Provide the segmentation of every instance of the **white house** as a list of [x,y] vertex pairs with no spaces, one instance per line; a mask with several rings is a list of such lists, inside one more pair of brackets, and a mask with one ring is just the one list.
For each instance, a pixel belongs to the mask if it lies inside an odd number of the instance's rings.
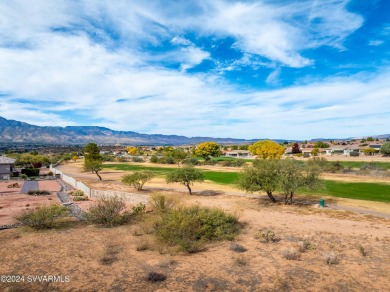
[[9,179],[12,172],[14,168],[14,165],[16,160],[4,156],[0,156],[0,179]]
[[251,157],[251,155],[250,151],[246,150],[233,150],[229,151],[226,151],[222,154],[227,157],[236,157],[247,158]]

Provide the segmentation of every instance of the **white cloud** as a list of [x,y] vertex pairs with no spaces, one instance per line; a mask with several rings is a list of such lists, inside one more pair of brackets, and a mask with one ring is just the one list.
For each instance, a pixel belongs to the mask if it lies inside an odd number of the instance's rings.
[[[182,36],[194,30],[201,37],[232,37],[235,41],[235,47],[243,52],[244,58],[218,65],[217,72],[247,66],[277,68],[266,78],[269,83],[277,82],[281,66],[302,67],[315,62],[301,55],[301,50],[326,45],[342,48],[344,38],[361,24],[361,18],[344,10],[346,1],[328,1],[326,5],[321,2],[298,1],[286,6],[260,1],[233,2],[220,0],[180,2],[175,10],[166,1],[116,1],[114,3],[90,1],[77,2],[63,1],[37,1],[30,7],[23,1],[0,2],[0,10],[4,12],[0,25],[0,91],[9,95],[0,95],[0,116],[42,125],[55,125],[78,124],[70,119],[72,112],[100,121],[100,125],[115,129],[154,133],[225,137],[282,137],[287,139],[323,136],[348,136],[388,132],[386,121],[389,116],[390,75],[387,71],[379,72],[375,77],[358,75],[347,78],[329,79],[323,82],[275,90],[252,92],[229,84],[216,73],[190,75],[185,71],[212,57],[209,53]],[[159,47],[163,39],[176,47],[168,52],[151,53],[143,49],[146,45]],[[162,67],[163,62],[176,62],[182,65],[179,71]],[[71,114],[64,117],[62,111]]]

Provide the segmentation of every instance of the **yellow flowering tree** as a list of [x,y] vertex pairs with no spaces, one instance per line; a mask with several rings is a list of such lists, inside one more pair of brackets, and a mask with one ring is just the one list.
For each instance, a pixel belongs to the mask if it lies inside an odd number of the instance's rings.
[[257,155],[259,158],[264,159],[280,159],[283,154],[284,154],[285,148],[277,143],[273,141],[267,140],[263,140],[265,141],[259,141],[249,146],[248,150],[254,155]]

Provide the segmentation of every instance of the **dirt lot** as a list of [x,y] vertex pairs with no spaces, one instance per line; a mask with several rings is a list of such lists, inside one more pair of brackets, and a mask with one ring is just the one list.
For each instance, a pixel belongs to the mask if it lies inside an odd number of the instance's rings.
[[[61,229],[37,232],[24,228],[0,231],[0,275],[18,275],[26,277],[22,283],[0,283],[0,291],[79,291],[292,291],[385,291],[390,285],[390,261],[390,219],[371,216],[364,216],[350,212],[313,208],[316,198],[304,197],[297,198],[297,205],[270,204],[268,200],[248,197],[227,186],[206,183],[194,185],[197,195],[191,196],[179,185],[166,185],[161,178],[156,178],[147,187],[146,193],[157,191],[169,194],[184,205],[196,205],[221,208],[237,216],[244,227],[236,242],[248,250],[240,254],[230,249],[232,243],[227,241],[208,245],[205,251],[194,254],[182,254],[166,248],[155,240],[149,231],[152,225],[147,214],[138,222],[116,228],[101,228],[85,223],[72,223]],[[134,192],[132,188],[123,185],[118,181],[124,173],[119,171],[102,172],[103,182],[98,181],[95,174],[81,173],[77,163],[60,167],[63,171],[96,188],[120,190]],[[282,256],[282,249],[292,247],[297,250],[300,241],[309,241],[313,249],[300,252],[298,260],[288,260]],[[275,232],[278,242],[263,243],[254,238],[256,233],[261,228],[267,228]],[[60,283],[31,283],[31,275],[51,275],[62,276],[64,281]],[[146,274],[153,271],[167,275],[166,281],[153,283],[146,280]],[[107,250],[113,253],[113,262],[107,265],[101,261]],[[339,259],[335,264],[328,265],[325,257],[333,254]],[[329,203],[349,202],[345,200],[329,198]],[[373,203],[372,208],[378,205],[388,209],[388,204]],[[141,245],[147,246],[146,250],[137,251]],[[86,207],[88,203],[82,202],[81,206]],[[176,191],[170,194],[169,189]]]
[[[236,242],[247,248],[247,252],[237,253],[230,250],[231,242],[226,242],[211,244],[206,251],[192,255],[169,252],[160,245],[155,243],[152,236],[145,233],[148,221],[110,229],[81,224],[61,230],[34,232],[22,228],[2,231],[0,239],[0,253],[3,263],[0,267],[0,274],[25,275],[26,282],[17,284],[0,283],[0,290],[22,288],[28,291],[285,291],[294,290],[317,291],[384,291],[390,284],[390,279],[387,272],[390,268],[390,244],[390,225],[388,220],[358,216],[345,212],[321,210],[306,206],[278,206],[262,203],[255,199],[226,196],[191,196],[184,194],[175,194],[183,204],[197,204],[207,206],[217,206],[237,215],[245,227]],[[287,260],[281,254],[281,250],[286,247],[295,247],[300,240],[309,240],[316,248],[300,253],[300,260]],[[56,275],[69,276],[69,283],[26,283],[28,275]],[[280,241],[272,243],[262,243],[254,238],[256,231],[261,228],[269,228],[275,232]],[[161,272],[167,276],[166,282],[151,283],[145,280],[146,273],[151,271]],[[100,261],[106,249],[115,250],[116,255],[112,265],[104,265]],[[339,256],[339,264],[327,265],[324,255],[332,251]],[[148,243],[149,247],[146,251],[136,251],[138,245]],[[364,257],[360,251],[360,245],[367,253]]]
[[[53,192],[60,191],[60,184],[56,181],[38,181],[39,190],[46,190],[53,193],[49,194],[51,195],[39,196],[32,196],[24,194],[19,194],[24,181],[19,181],[17,182],[0,182],[0,225],[14,224],[18,222],[15,217],[23,213],[23,211],[34,208],[38,206],[44,205],[48,205],[59,202],[55,193]],[[18,183],[20,187],[14,188],[8,188],[9,184]]]

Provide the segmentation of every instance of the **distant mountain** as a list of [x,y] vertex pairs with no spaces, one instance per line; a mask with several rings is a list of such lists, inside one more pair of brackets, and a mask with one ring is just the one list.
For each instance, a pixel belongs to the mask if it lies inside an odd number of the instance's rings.
[[45,126],[41,127],[18,121],[10,120],[0,117],[0,142],[7,143],[25,143],[60,144],[85,144],[91,142],[99,144],[121,144],[144,145],[173,145],[194,144],[206,141],[213,141],[224,144],[252,143],[260,139],[251,140],[228,138],[198,137],[189,137],[173,135],[149,134],[142,134],[130,131],[115,131],[104,127],[88,126],[78,126],[56,127]]

